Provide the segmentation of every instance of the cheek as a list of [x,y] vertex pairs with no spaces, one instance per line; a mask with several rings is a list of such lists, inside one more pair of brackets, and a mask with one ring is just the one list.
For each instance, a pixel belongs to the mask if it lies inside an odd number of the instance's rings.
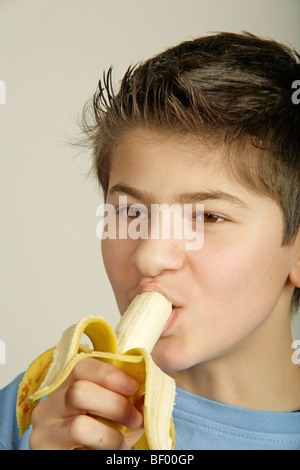
[[114,271],[113,266],[115,265],[116,261],[116,254],[114,250],[111,248],[113,248],[111,240],[107,239],[101,241],[101,247],[102,257],[106,272],[110,280],[113,276]]
[[101,247],[103,261],[106,272],[110,282],[114,291],[118,290],[118,287],[124,277],[124,271],[126,268],[126,252],[119,246],[122,245],[119,241],[110,239],[106,238],[108,239],[102,240]]
[[108,239],[102,240],[101,247],[103,261],[105,269],[115,295],[119,307],[123,308],[127,301],[127,292],[135,282],[136,274],[135,269],[131,264],[130,260],[134,249],[134,243],[128,243],[128,240],[117,240],[106,238]]
[[284,253],[277,241],[268,240],[263,243],[259,240],[240,240],[229,243],[224,243],[223,248],[212,250],[207,245],[193,262],[201,293],[206,302],[212,302],[216,308],[228,309],[233,308],[238,309],[252,306],[253,310],[260,305],[266,307],[266,303],[271,302],[278,297],[288,274],[288,269],[284,270]]

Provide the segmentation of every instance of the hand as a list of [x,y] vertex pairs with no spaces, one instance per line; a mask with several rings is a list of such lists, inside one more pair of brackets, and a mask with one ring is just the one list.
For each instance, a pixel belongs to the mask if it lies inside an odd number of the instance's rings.
[[[38,404],[32,414],[32,431],[29,442],[30,450],[74,449],[84,447],[91,449],[114,450],[125,450],[131,447],[143,433],[143,420],[141,399],[134,407],[130,402],[128,397],[135,394],[139,387],[139,383],[133,378],[117,367],[92,358],[88,358],[80,361],[63,384],[44,401]],[[105,418],[126,426],[130,428],[125,439],[121,432],[106,424],[100,422],[94,417]]]

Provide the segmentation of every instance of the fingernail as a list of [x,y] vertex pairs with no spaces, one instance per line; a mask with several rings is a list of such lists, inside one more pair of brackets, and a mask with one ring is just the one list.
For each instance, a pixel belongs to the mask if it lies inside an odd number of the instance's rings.
[[134,379],[131,377],[125,377],[122,383],[122,385],[124,389],[128,393],[133,394],[137,392],[139,388],[140,384]]
[[133,409],[130,421],[130,427],[133,428],[138,428],[142,425],[143,421],[143,416],[137,411],[135,407],[133,407]]

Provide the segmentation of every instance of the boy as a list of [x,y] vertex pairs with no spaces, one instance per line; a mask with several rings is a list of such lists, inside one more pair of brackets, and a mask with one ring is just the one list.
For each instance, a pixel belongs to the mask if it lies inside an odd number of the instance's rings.
[[[222,33],[183,43],[128,71],[124,76],[119,93],[113,95],[110,70],[94,97],[95,124],[85,126],[94,150],[94,168],[98,176],[106,202],[115,206],[119,225],[151,218],[151,204],[204,205],[204,212],[193,212],[193,224],[200,218],[204,227],[204,245],[199,249],[187,251],[184,238],[106,238],[102,240],[103,260],[121,313],[138,293],[155,289],[170,299],[174,307],[171,318],[153,351],[154,361],[176,380],[177,391],[174,415],[176,449],[300,449],[300,371],[292,360],[290,317],[298,308],[300,287],[300,166],[300,110],[291,100],[292,84],[300,75],[299,56],[284,46],[249,34]],[[84,446],[93,449],[129,449],[138,438],[143,424],[142,403],[132,406],[127,398],[137,390],[139,384],[120,370],[92,359],[79,362],[63,385],[35,408],[32,418],[33,431],[28,431],[22,441],[18,441],[14,413],[16,392],[20,377],[0,393],[2,414],[0,442],[3,448],[25,448],[29,445],[31,449],[72,449]],[[118,431],[95,420],[92,415],[107,418],[126,425],[131,429],[125,439]],[[127,205],[120,206],[121,196],[127,196]]]

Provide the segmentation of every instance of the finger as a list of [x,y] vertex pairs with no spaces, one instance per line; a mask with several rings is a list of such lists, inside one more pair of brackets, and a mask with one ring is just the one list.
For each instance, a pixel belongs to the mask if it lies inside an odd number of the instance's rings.
[[70,450],[85,447],[89,449],[102,450],[129,450],[123,435],[119,431],[100,422],[86,415],[77,415],[66,420],[57,421],[56,425],[44,427],[37,432],[34,429],[30,436],[29,445],[31,450],[39,449],[40,450]]
[[80,414],[89,414],[105,418],[119,423],[134,429],[142,425],[143,418],[142,414],[125,396],[104,388],[92,382],[83,380],[78,380],[73,382],[67,387],[61,388],[54,392],[44,401],[39,404],[34,410],[32,414],[32,423],[34,427],[40,426],[46,422],[50,423],[60,419],[65,419]]
[[65,383],[65,385],[77,380],[88,380],[103,387],[127,396],[134,395],[138,390],[140,385],[138,381],[122,370],[115,366],[103,362],[93,358],[86,358],[77,363]]
[[119,423],[132,428],[140,427],[143,421],[143,416],[129,400],[127,397],[102,387],[92,382],[84,380],[77,380],[70,385],[66,391],[65,398],[65,413],[69,416],[80,413],[86,413],[105,418]]
[[64,428],[63,432],[66,432],[71,442],[68,448],[77,448],[81,446],[84,446],[90,449],[99,450],[128,450],[124,437],[121,432],[112,427],[106,425],[89,416],[83,415],[77,415],[76,417],[64,422]]

